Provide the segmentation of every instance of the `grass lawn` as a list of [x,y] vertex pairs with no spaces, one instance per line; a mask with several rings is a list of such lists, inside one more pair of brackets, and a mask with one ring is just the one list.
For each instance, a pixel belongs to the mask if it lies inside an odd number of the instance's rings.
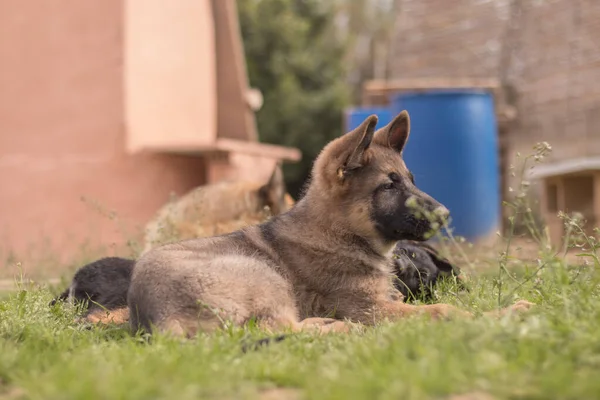
[[491,309],[498,304],[499,281],[502,285],[500,300],[526,299],[540,305],[525,316],[495,320],[488,318],[435,322],[414,318],[361,330],[349,335],[335,334],[319,337],[306,334],[295,335],[282,342],[247,353],[241,351],[241,344],[250,338],[259,339],[266,334],[251,327],[228,329],[184,343],[158,335],[150,345],[121,327],[95,327],[89,330],[73,322],[75,310],[66,306],[47,307],[52,295],[48,288],[23,288],[0,300],[0,399],[196,399],[200,398],[259,399],[494,399],[585,399],[600,398],[600,293],[597,266],[569,268],[558,259],[541,265],[520,263],[512,276],[492,270],[472,278],[470,293],[458,293],[451,283],[438,290],[438,300],[475,311]]

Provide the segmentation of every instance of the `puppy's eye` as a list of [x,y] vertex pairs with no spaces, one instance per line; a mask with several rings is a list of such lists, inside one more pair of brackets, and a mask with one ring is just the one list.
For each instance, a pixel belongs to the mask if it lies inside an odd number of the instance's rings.
[[392,173],[389,174],[388,177],[392,182],[399,182],[401,181],[401,177],[397,174],[392,172]]
[[394,182],[391,182],[384,184],[383,187],[385,190],[389,190],[394,189],[395,185]]

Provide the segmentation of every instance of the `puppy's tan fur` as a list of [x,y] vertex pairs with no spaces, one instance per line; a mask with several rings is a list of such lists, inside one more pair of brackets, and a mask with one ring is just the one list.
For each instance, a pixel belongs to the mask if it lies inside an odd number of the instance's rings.
[[[369,117],[359,127],[328,144],[315,161],[310,185],[304,197],[288,212],[274,217],[268,222],[225,235],[177,242],[156,248],[143,255],[136,263],[128,295],[131,329],[157,330],[180,336],[192,336],[200,330],[209,331],[228,321],[240,325],[255,317],[263,327],[275,330],[289,328],[293,330],[314,329],[321,332],[348,330],[344,320],[371,325],[386,319],[395,320],[422,313],[438,318],[471,314],[446,304],[415,306],[401,302],[391,281],[393,268],[390,254],[399,235],[423,239],[422,223],[404,211],[404,202],[396,201],[410,195],[443,211],[437,202],[410,183],[410,174],[400,155],[409,134],[409,116],[404,110],[386,127],[375,132],[376,116]],[[398,189],[378,198],[379,189],[390,181],[393,173]],[[532,304],[520,301],[509,309],[526,309]],[[397,227],[388,232],[381,227],[389,223]],[[396,220],[390,221],[381,217],[390,214]]]
[[117,324],[119,325],[127,323],[129,319],[129,310],[126,308],[116,308],[118,309],[111,310],[97,309],[87,315],[84,319],[86,321],[95,324]]
[[156,246],[179,240],[214,236],[232,232],[247,226],[263,222],[271,215],[276,215],[287,210],[293,206],[294,201],[286,191],[281,165],[277,164],[268,182],[264,183],[243,181],[224,181],[209,185],[201,186],[189,192],[180,198],[168,203],[160,209],[154,219],[146,225],[144,253]]

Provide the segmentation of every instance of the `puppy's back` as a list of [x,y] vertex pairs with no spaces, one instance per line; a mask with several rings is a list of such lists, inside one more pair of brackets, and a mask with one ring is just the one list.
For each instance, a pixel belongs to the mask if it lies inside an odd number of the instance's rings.
[[146,225],[145,245],[144,252],[146,252],[152,247],[171,241],[212,236],[237,230],[247,225],[260,222],[266,218],[258,193],[261,184],[253,182],[232,182],[224,181],[215,184],[198,187],[180,198],[167,204],[161,208],[154,219]]

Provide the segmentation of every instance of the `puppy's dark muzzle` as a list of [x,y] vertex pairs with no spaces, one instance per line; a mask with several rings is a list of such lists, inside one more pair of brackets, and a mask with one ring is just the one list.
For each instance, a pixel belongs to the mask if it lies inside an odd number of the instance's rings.
[[441,227],[447,224],[450,214],[449,210],[431,197],[424,193],[420,193],[420,195],[414,196],[407,201],[407,206],[412,209],[414,215],[418,221],[417,230],[426,235],[426,232],[433,233],[437,232]]

